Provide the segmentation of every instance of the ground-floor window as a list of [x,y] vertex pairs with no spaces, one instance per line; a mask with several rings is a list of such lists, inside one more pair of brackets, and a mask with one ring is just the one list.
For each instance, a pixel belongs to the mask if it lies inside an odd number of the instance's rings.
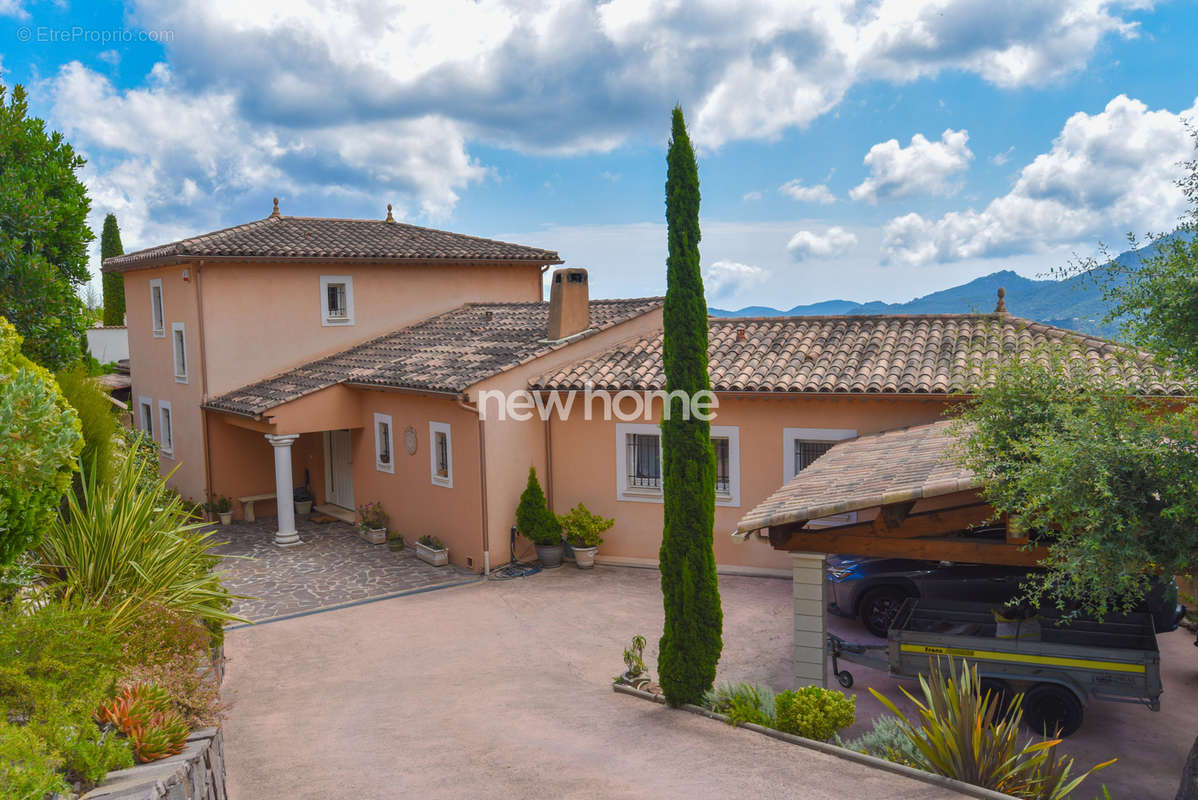
[[[660,427],[654,424],[627,423],[617,425],[618,498],[624,500],[660,502],[662,498],[662,448]],[[718,505],[739,505],[739,429],[732,426],[711,426],[711,436],[716,458],[716,500]]]
[[452,463],[452,452],[451,429],[449,424],[430,421],[430,462],[431,480],[434,484],[451,488],[453,484]]
[[[853,429],[796,428],[783,428],[783,482],[787,483],[828,451],[838,442],[857,437],[857,431]],[[856,511],[810,522],[813,526],[844,524],[857,521]]]
[[139,396],[139,418],[140,428],[150,439],[154,439],[153,402],[150,398],[143,396]]
[[388,415],[375,412],[374,416],[376,467],[380,472],[394,473],[392,423],[392,418]]
[[162,453],[169,456],[173,456],[173,424],[171,404],[167,401],[159,401],[160,423],[160,448]]

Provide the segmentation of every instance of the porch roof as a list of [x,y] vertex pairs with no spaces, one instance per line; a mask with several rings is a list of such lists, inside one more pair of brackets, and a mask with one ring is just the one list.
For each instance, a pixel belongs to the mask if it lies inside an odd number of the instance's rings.
[[779,525],[799,523],[854,511],[946,495],[978,488],[982,483],[975,474],[957,464],[951,455],[954,442],[951,419],[933,423],[863,436],[838,443],[738,521],[737,530],[744,533]]
[[646,313],[661,305],[662,298],[615,299],[590,301],[591,328],[582,335],[559,341],[547,341],[548,303],[471,303],[416,324],[405,327],[268,379],[250,384],[208,401],[204,408],[256,418],[276,407],[337,384],[457,394],[474,384],[568,345],[573,342]]

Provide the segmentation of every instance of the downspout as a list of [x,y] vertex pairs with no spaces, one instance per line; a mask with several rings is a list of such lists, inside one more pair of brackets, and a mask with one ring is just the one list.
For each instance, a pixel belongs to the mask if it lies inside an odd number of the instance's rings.
[[464,409],[478,416],[479,463],[480,473],[481,526],[483,554],[483,576],[490,576],[490,565],[487,484],[485,422],[478,408],[469,404],[467,397],[464,393],[457,397],[457,404]]
[[547,414],[545,420],[545,459],[546,465],[545,474],[547,501],[548,508],[552,511],[554,507],[553,502],[554,493],[553,486],[553,469],[552,458],[551,425],[552,414]]
[[211,458],[210,435],[207,412],[202,407],[208,398],[208,367],[205,344],[202,278],[203,261],[195,261],[197,307],[197,332],[199,339],[199,344],[201,367],[201,405],[200,409],[206,498],[210,502],[214,497]]

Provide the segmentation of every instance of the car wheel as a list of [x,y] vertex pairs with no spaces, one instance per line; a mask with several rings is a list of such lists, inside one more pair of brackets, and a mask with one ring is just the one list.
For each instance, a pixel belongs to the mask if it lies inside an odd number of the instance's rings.
[[1081,702],[1071,690],[1057,684],[1041,683],[1032,687],[1025,696],[1023,703],[1025,724],[1035,733],[1049,737],[1068,737],[1079,729],[1083,721],[1084,709]]
[[859,609],[862,622],[867,630],[874,636],[885,638],[907,594],[898,588],[890,587],[882,587],[869,591],[862,599]]

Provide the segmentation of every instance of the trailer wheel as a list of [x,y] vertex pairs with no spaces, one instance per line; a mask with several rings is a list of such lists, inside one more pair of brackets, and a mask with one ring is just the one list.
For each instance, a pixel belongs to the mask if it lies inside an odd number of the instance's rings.
[[1001,716],[1005,714],[1014,695],[1011,686],[1004,680],[996,678],[982,677],[980,681],[980,687],[983,697],[988,693],[992,696],[992,703],[996,709],[996,716]]
[[853,675],[848,670],[841,670],[836,676],[839,684],[844,688],[848,689],[852,687],[854,683]]
[[1076,732],[1082,724],[1084,713],[1084,708],[1074,692],[1061,685],[1046,683],[1040,683],[1035,685],[1026,693],[1023,704],[1024,712],[1024,721],[1030,729],[1036,733],[1049,737],[1057,736],[1066,738]]

